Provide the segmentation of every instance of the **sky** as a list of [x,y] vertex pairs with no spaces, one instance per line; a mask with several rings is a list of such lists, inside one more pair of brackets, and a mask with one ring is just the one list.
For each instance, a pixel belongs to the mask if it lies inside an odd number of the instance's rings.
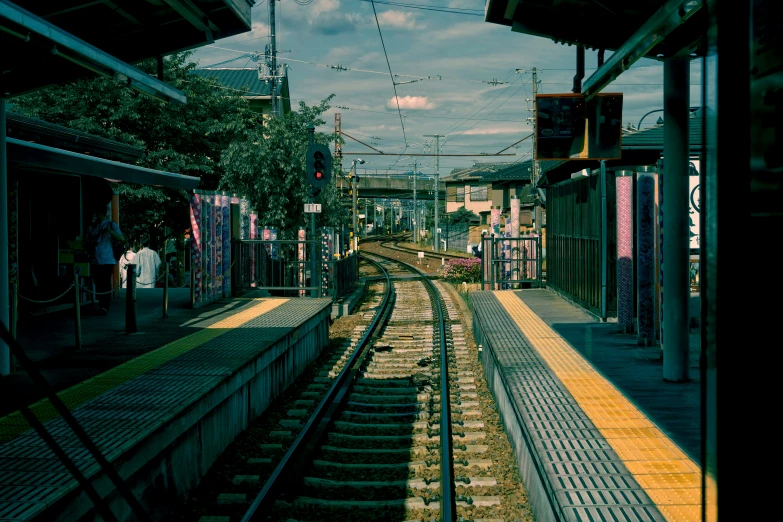
[[[402,153],[435,153],[434,139],[424,136],[440,134],[441,154],[495,154],[532,133],[528,120],[534,107],[531,68],[536,67],[540,93],[571,93],[576,63],[576,49],[547,39],[512,32],[509,27],[483,22],[484,3],[480,0],[408,0],[404,4],[456,10],[460,13],[411,8],[404,5],[374,4],[378,24],[373,11],[373,4],[365,0],[309,0],[284,0],[275,2],[278,61],[287,65],[292,109],[302,101],[312,106],[334,93],[322,132],[334,130],[334,113],[341,113],[343,132],[392,156],[365,155],[373,150],[348,138],[343,148],[345,169],[353,158],[365,159],[364,168],[381,173],[401,173],[411,170],[416,159],[418,172],[435,173],[435,157],[408,157]],[[663,63],[643,58],[602,91],[623,93],[623,126],[636,125],[647,112],[663,108]],[[199,48],[193,56],[200,67],[253,67],[257,65],[247,53],[263,52],[270,35],[268,0],[260,0],[252,10],[252,31]],[[440,157],[439,175],[480,162],[513,162],[531,159],[531,138],[503,152],[514,156]],[[700,107],[701,62],[695,61],[691,65],[690,106]],[[586,78],[596,69],[597,53],[586,50]],[[645,116],[642,129],[655,124],[662,111]],[[389,69],[395,76],[397,99]]]

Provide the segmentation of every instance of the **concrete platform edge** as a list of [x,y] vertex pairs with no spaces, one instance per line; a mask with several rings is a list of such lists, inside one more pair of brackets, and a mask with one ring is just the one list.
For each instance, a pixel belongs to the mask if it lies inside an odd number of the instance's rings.
[[359,285],[357,289],[346,297],[332,304],[331,314],[331,318],[334,319],[351,314],[363,296],[366,290],[367,282],[365,281]]
[[517,466],[529,497],[531,507],[537,522],[560,522],[567,519],[560,508],[555,491],[531,441],[531,436],[520,412],[511,398],[512,393],[498,368],[491,343],[484,333],[480,314],[471,306],[473,314],[473,332],[476,343],[480,348],[480,356],[486,382],[496,401],[504,427],[517,460]]
[[[168,513],[165,507],[168,499],[183,495],[194,488],[229,444],[283,392],[328,343],[330,304],[324,300],[324,305],[317,313],[282,335],[236,371],[217,384],[173,418],[146,436],[129,449],[110,461],[154,520],[164,520]],[[33,520],[65,522],[76,520],[87,522],[102,520],[81,488],[75,488],[37,514]],[[133,520],[132,512],[104,472],[98,471],[89,478],[101,496],[105,499],[120,522]]]

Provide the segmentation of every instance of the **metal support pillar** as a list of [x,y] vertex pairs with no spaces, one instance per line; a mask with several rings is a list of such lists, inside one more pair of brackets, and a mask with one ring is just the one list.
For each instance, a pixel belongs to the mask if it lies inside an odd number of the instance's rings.
[[[113,286],[112,287],[113,291],[110,297],[115,297],[119,296],[119,290],[121,287],[120,280],[121,280],[119,268],[119,261],[114,266],[112,277]],[[115,190],[113,193],[111,201],[111,219],[119,225],[119,192]]]
[[[0,92],[0,321],[10,331],[9,317],[10,313],[9,255],[8,242],[9,237],[8,222],[8,189],[6,138],[6,101]],[[0,339],[0,375],[8,375],[11,370],[10,348]],[[0,76],[0,84],[3,80]]]
[[620,170],[615,173],[616,193],[616,222],[617,232],[616,236],[617,252],[616,276],[617,284],[617,315],[618,331],[624,333],[633,333],[633,283],[634,279],[633,268],[634,251],[633,244],[633,171],[627,170]]
[[576,69],[576,73],[573,79],[573,86],[572,93],[581,93],[582,89],[582,80],[585,74],[585,51],[584,46],[578,44],[577,48]]
[[125,333],[137,333],[136,296],[136,264],[128,264],[126,274],[127,272],[126,305],[126,318]]
[[642,346],[650,346],[654,344],[656,339],[655,320],[656,311],[655,300],[655,240],[655,197],[656,183],[654,167],[645,166],[639,167],[637,172],[636,231],[637,240],[636,247],[637,322],[638,344]]
[[689,61],[683,58],[675,58],[664,62],[664,158],[665,180],[663,187],[664,249],[665,257],[663,293],[663,380],[673,382],[683,382],[688,380],[689,322],[689,222],[688,218],[689,172]]
[[608,217],[607,194],[607,177],[605,161],[601,159],[600,166],[601,209],[601,317],[602,321],[607,321],[607,306],[608,258]]

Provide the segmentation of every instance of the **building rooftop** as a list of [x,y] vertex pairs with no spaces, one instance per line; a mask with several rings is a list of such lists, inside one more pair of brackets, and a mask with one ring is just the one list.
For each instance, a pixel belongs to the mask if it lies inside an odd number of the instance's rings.
[[222,86],[235,91],[246,97],[271,97],[271,82],[266,82],[260,79],[258,69],[254,68],[205,68],[195,69],[193,73],[206,78],[213,78]]
[[445,182],[466,181],[517,181],[529,182],[532,170],[532,160],[528,160],[523,162],[499,163],[476,163],[471,167],[453,170],[448,175],[441,177],[441,181]]

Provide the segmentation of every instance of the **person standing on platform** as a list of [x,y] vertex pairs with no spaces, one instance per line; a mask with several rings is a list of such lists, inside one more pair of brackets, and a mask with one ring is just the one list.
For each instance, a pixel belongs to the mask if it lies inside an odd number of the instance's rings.
[[120,267],[120,276],[122,280],[122,288],[127,288],[127,265],[135,263],[136,251],[135,244],[133,247],[129,248],[127,252],[123,255],[119,261]]
[[94,247],[93,266],[94,281],[101,315],[106,315],[110,309],[113,273],[118,261],[115,256],[112,244],[112,239],[124,244],[125,238],[120,229],[118,224],[110,219],[110,206],[107,205],[105,211],[96,212],[93,217],[93,224],[89,230],[89,236]]
[[149,248],[149,237],[144,237],[141,242],[142,247],[140,251],[136,253],[135,261],[136,265],[136,274],[137,280],[136,285],[137,289],[142,288],[154,288],[157,280],[161,264],[161,260],[157,252]]

